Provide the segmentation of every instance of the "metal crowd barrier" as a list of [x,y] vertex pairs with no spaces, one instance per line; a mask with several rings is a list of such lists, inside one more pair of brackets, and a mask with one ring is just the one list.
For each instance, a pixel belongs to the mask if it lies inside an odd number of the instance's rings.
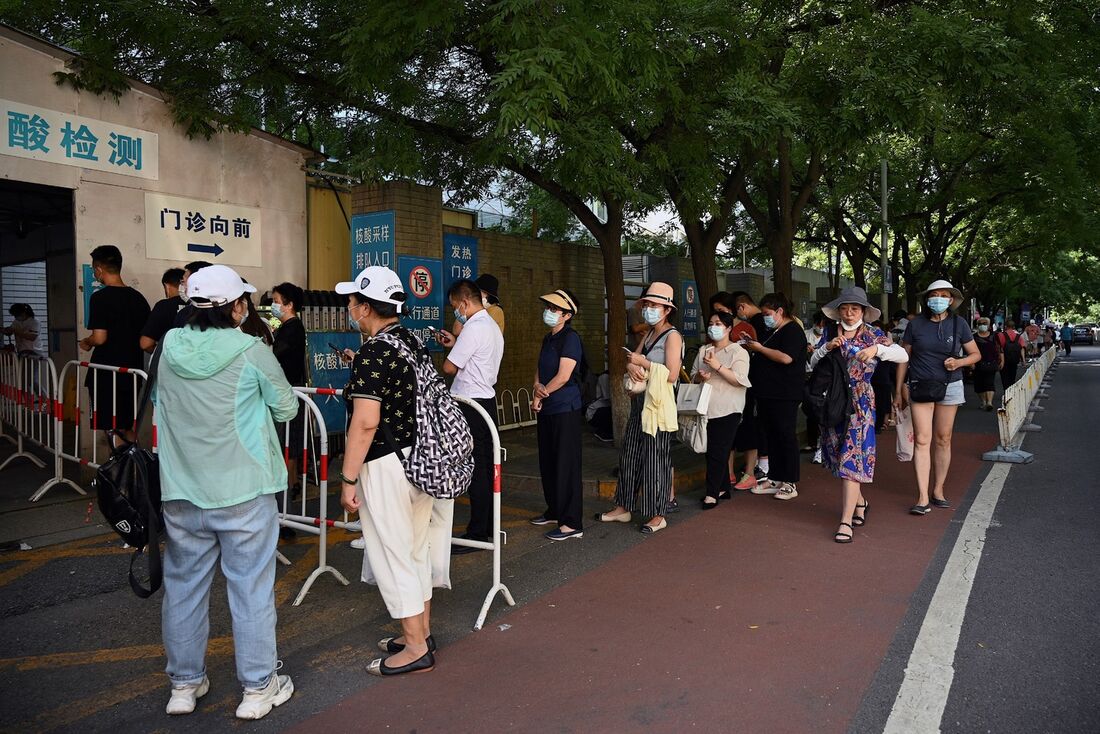
[[[31,501],[38,501],[52,486],[66,484],[81,494],[87,494],[83,488],[63,476],[63,459],[97,470],[100,464],[99,443],[94,434],[98,430],[137,430],[136,416],[141,388],[149,377],[143,369],[119,367],[74,360],[66,363],[56,381],[56,395],[54,413],[55,435],[54,453],[55,457],[54,476],[45,483],[30,497]],[[103,373],[111,375],[112,395],[111,415],[101,417],[96,409],[101,378],[94,380],[90,392],[91,410],[82,410],[83,392],[81,379],[82,371],[85,375],[89,372]],[[132,408],[128,416],[119,416],[117,404],[119,375],[134,375],[131,388]],[[75,401],[71,417],[67,416],[62,398],[70,376],[75,374]],[[90,442],[90,456],[83,454],[81,438],[85,416],[89,421],[88,428],[93,434]],[[66,426],[71,426],[72,444],[66,445]],[[156,452],[156,429],[154,416],[152,450]]]
[[[18,434],[18,387],[19,381],[18,374],[19,366],[17,354],[10,350],[0,350],[0,439],[4,439],[13,444],[17,444]],[[14,435],[9,435],[7,430],[9,426]]]
[[56,377],[52,362],[45,358],[25,355],[19,356],[6,352],[0,365],[4,396],[2,404],[3,420],[13,426],[15,434],[13,441],[17,449],[0,466],[0,472],[18,459],[26,459],[39,468],[44,468],[45,464],[39,457],[25,449],[25,441],[53,451],[53,407],[56,396]]
[[1003,396],[1002,406],[997,412],[998,420],[999,444],[995,450],[983,454],[983,460],[1013,463],[1032,463],[1034,455],[1021,449],[1023,437],[1027,432],[1040,431],[1041,427],[1031,422],[1034,413],[1043,409],[1032,402],[1046,397],[1044,380],[1055,361],[1056,355],[1055,350],[1047,350],[1028,366],[1023,376],[1006,390]]
[[514,393],[510,390],[505,390],[500,393],[497,402],[497,416],[500,431],[532,426],[538,422],[532,407],[532,396],[530,391],[524,387]]

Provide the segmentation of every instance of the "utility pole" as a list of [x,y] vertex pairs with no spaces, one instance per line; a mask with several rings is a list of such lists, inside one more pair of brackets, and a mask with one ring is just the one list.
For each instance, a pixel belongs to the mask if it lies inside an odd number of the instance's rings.
[[884,322],[888,318],[889,310],[889,294],[892,289],[892,278],[889,272],[888,253],[888,191],[887,187],[888,165],[885,157],[881,161],[881,214],[882,218],[880,235],[881,265],[882,286],[881,309]]

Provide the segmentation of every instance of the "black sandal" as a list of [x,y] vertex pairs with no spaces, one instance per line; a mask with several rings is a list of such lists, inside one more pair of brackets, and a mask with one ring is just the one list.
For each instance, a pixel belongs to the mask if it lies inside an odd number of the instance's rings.
[[865,502],[863,505],[857,504],[855,508],[856,511],[863,510],[864,512],[864,516],[857,516],[853,514],[852,522],[855,527],[862,527],[866,522],[866,515],[869,510],[869,502]]
[[[842,544],[852,543],[853,538],[852,533],[844,533],[839,531],[834,534],[834,542]],[[849,523],[843,522],[839,525],[851,528],[854,527]]]

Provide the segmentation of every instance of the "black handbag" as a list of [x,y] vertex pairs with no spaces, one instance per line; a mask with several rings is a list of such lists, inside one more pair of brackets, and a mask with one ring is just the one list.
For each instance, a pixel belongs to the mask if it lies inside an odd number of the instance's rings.
[[[132,589],[139,598],[148,598],[160,588],[163,578],[159,543],[164,527],[161,505],[158,458],[154,454],[135,442],[114,447],[110,456],[98,469],[92,485],[97,495],[100,511],[110,525],[128,544],[136,549],[131,559],[128,577]],[[160,354],[159,348],[154,356],[135,421],[135,430],[141,427],[155,380]],[[144,587],[135,574],[135,564],[147,549],[149,587]]]
[[[918,380],[909,382],[909,401],[916,403],[937,403],[945,399],[949,382],[940,380]],[[958,316],[953,316],[953,327],[952,348],[957,350]]]

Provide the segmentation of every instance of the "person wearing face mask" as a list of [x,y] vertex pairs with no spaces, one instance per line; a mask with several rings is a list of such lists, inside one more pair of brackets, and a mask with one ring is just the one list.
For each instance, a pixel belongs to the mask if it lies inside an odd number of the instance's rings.
[[[639,529],[645,534],[652,534],[667,527],[665,516],[669,506],[672,489],[671,439],[676,430],[662,430],[658,427],[652,434],[643,430],[643,412],[652,392],[657,385],[650,385],[644,394],[633,397],[619,461],[619,478],[612,511],[596,514],[596,519],[602,522],[631,522],[633,512],[650,519]],[[675,309],[672,285],[653,281],[641,296],[643,317],[649,329],[641,342],[629,356],[627,371],[636,381],[647,381],[654,365],[662,365],[663,374],[669,385],[676,385],[683,360],[683,337],[668,321]]]
[[748,353],[738,344],[730,340],[734,319],[732,313],[716,311],[710,317],[707,333],[711,344],[701,349],[691,371],[692,378],[702,380],[711,386],[707,415],[706,494],[702,501],[702,510],[714,509],[720,500],[730,499],[732,489],[728,463],[744,406],[746,389],[751,386],[748,378],[749,364]]
[[[151,311],[144,295],[123,282],[121,274],[123,259],[120,251],[115,245],[101,245],[90,252],[94,277],[105,286],[90,296],[87,321],[91,334],[79,342],[81,350],[91,350],[90,363],[139,369],[144,367],[144,354],[141,347],[141,331]],[[134,376],[127,373],[116,373],[89,369],[84,383],[92,397],[96,427],[107,431],[112,446],[115,433],[127,442],[134,442],[135,434],[131,427],[135,418],[134,389]]]
[[810,360],[814,366],[829,353],[839,350],[845,361],[852,398],[847,421],[844,425],[822,428],[823,463],[842,483],[843,491],[840,523],[833,540],[838,543],[851,543],[853,538],[853,527],[862,527],[865,523],[870,503],[863,497],[862,486],[873,482],[876,453],[876,413],[881,410],[888,410],[889,395],[884,403],[879,403],[873,382],[877,366],[881,361],[904,362],[908,360],[907,353],[879,328],[866,322],[877,320],[881,315],[880,310],[871,305],[863,288],[854,287],[843,290],[838,298],[823,307],[824,315],[836,324],[821,336]]
[[782,293],[765,295],[759,304],[767,330],[762,340],[742,340],[743,346],[754,355],[749,375],[757,401],[757,417],[768,448],[770,464],[767,478],[760,480],[751,490],[753,494],[771,495],[780,500],[792,500],[798,495],[796,486],[800,478],[799,449],[797,435],[797,416],[803,393],[807,353],[805,332],[790,316],[790,303]]
[[[499,300],[499,281],[495,276],[483,272],[474,282],[480,294],[481,305],[496,324],[503,336],[505,329],[505,314]],[[453,326],[453,332],[451,336],[457,338],[464,327],[463,323],[456,320]]]
[[544,305],[543,324],[551,330],[543,339],[535,375],[533,408],[537,415],[537,435],[540,471],[546,510],[529,521],[533,526],[556,525],[545,534],[549,540],[558,541],[583,537],[581,460],[582,450],[582,402],[578,374],[584,360],[583,343],[572,325],[579,309],[574,295],[565,289],[558,289],[539,298]]
[[944,488],[950,466],[953,426],[958,406],[965,403],[962,368],[977,363],[981,358],[968,323],[952,311],[964,303],[963,294],[945,280],[936,280],[920,296],[925,302],[924,312],[909,322],[901,343],[909,355],[909,362],[898,364],[894,403],[897,410],[911,406],[914,434],[913,464],[918,488],[918,503],[909,509],[912,515],[925,515],[932,507],[947,508],[951,506],[944,496]]
[[[759,425],[755,388],[750,388],[746,394],[746,402],[733,449],[744,454],[745,460],[744,472],[734,484],[734,489],[742,491],[754,489],[759,481],[767,480],[769,465],[766,437]],[[748,293],[742,291],[732,294],[735,302],[734,314],[738,319],[730,338],[743,344],[745,340],[755,340],[765,337],[769,331],[762,312]],[[749,379],[753,380],[754,363],[758,362],[754,354],[750,352],[750,366]]]
[[211,263],[204,261],[194,261],[184,266],[184,271],[179,290],[179,295],[184,305],[177,311],[172,324],[172,328],[179,328],[185,326],[194,312],[194,308],[190,305],[187,289],[187,285],[189,277],[200,270],[211,265]]
[[[288,382],[293,386],[305,386],[307,381],[306,358],[306,334],[304,326],[298,316],[304,299],[304,291],[299,287],[287,281],[272,287],[271,314],[281,322],[273,337],[272,351],[279,363]],[[292,499],[301,489],[298,479],[298,457],[301,453],[303,445],[304,406],[299,405],[298,413],[289,423],[289,456],[287,463]],[[284,428],[280,427],[279,435],[281,439],[285,437]]]
[[992,411],[995,388],[995,375],[1003,368],[1004,356],[996,339],[991,333],[990,319],[982,317],[976,321],[975,342],[979,351],[980,359],[974,368],[974,390],[980,398],[983,410]]
[[[457,338],[444,330],[436,337],[443,346],[450,349],[442,369],[444,374],[453,378],[450,393],[475,400],[495,422],[496,418],[495,386],[504,349],[504,335],[483,305],[482,293],[477,284],[469,280],[458,280],[447,292],[455,317]],[[474,443],[474,471],[469,490],[470,519],[462,538],[489,542],[492,531],[493,493],[493,444],[491,432],[484,419],[469,405],[460,402],[460,407],[470,426]],[[454,500],[435,500],[436,512],[433,523],[439,527],[452,525]],[[456,555],[477,552],[478,548],[450,545],[450,553]]]
[[153,401],[156,406],[161,497],[166,534],[162,631],[172,689],[166,712],[177,716],[191,713],[210,687],[205,660],[209,629],[209,593],[219,561],[225,575],[231,612],[238,681],[245,691],[235,714],[240,719],[259,719],[289,699],[295,690],[290,676],[279,673],[274,589],[278,524],[276,496],[286,488],[287,475],[274,422],[293,418],[299,404],[274,355],[260,341],[237,330],[247,312],[246,295],[255,290],[229,267],[214,265],[193,274],[189,288],[193,312],[188,325],[165,333]]
[[184,302],[179,293],[181,284],[184,274],[184,270],[180,268],[170,268],[163,273],[161,282],[165,297],[154,305],[142,331],[140,345],[144,352],[152,353],[158,343],[162,340],[165,333],[171,328],[178,312],[184,306]]

